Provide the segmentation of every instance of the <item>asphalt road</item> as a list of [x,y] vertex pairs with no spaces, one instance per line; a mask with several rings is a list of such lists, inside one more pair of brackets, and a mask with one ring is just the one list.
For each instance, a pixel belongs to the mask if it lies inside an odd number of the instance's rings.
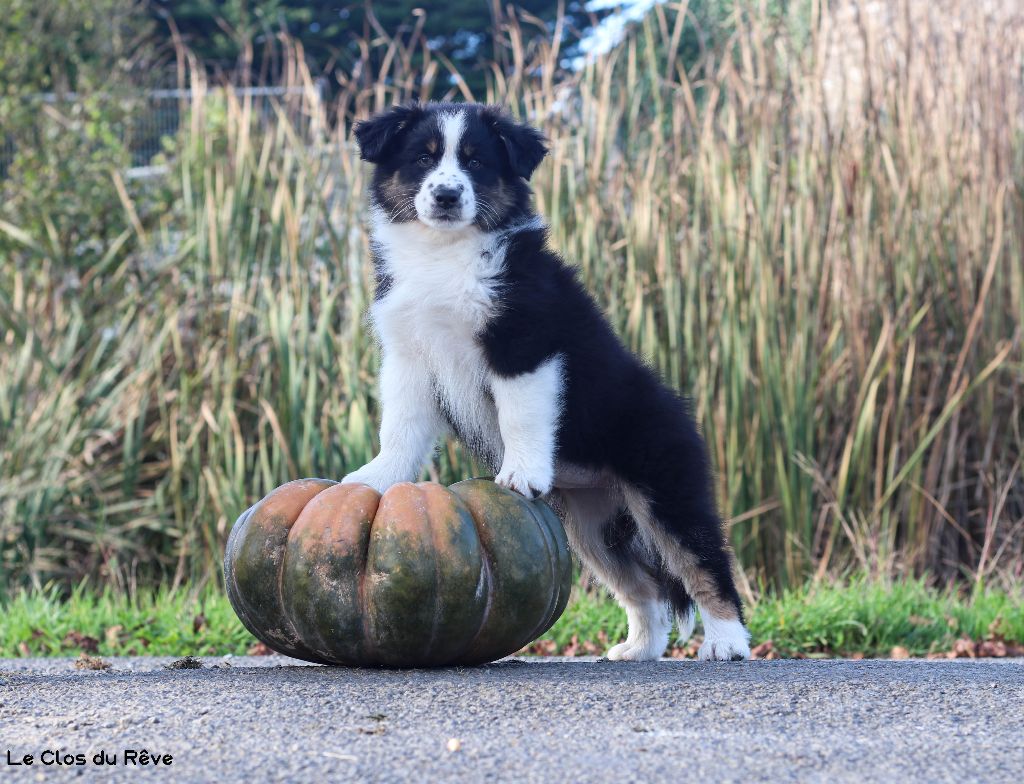
[[[303,666],[282,657],[232,658],[230,667],[208,658],[199,670],[163,670],[166,659],[113,659],[109,672],[76,672],[68,660],[0,660],[0,767],[5,781],[64,779],[76,773],[88,780],[261,781],[474,781],[559,782],[882,781],[1019,782],[1024,780],[1024,661],[766,661],[739,663],[672,661],[642,664],[595,661],[509,660],[487,667],[428,671],[381,671]],[[156,771],[125,763],[124,749],[172,757]],[[54,751],[84,757],[86,765],[44,765]],[[96,766],[95,753],[116,754],[116,766]],[[12,761],[33,755],[33,766],[7,766]]]

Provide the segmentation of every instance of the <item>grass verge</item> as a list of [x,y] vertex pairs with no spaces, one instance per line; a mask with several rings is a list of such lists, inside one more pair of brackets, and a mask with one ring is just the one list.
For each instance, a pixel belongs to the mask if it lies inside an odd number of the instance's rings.
[[[970,595],[931,589],[922,580],[891,583],[857,579],[844,583],[811,585],[762,598],[747,611],[753,640],[763,657],[846,657],[1024,655],[1024,596],[979,588]],[[0,657],[39,656],[69,656],[81,653],[102,655],[159,655],[163,656],[245,654],[257,641],[242,627],[222,592],[210,589],[200,594],[165,589],[130,597],[107,590],[99,593],[80,588],[65,600],[55,592],[23,592],[6,603],[0,616]],[[565,655],[600,654],[627,633],[623,610],[603,594],[579,590],[559,622],[528,652]],[[683,645],[673,637],[672,655],[689,657],[696,652],[696,641]]]
[[[962,655],[1024,655],[1024,601],[1021,596],[998,590],[979,589],[969,596],[952,590],[938,591],[917,580],[890,583],[857,578],[844,583],[812,584],[778,594],[765,595],[746,611],[753,644],[762,657],[866,657]],[[598,594],[580,593],[545,638],[530,648],[537,653],[602,654],[609,641],[613,643],[626,635],[625,613],[612,601]],[[686,644],[676,639],[673,631],[671,655],[694,656],[699,638]]]

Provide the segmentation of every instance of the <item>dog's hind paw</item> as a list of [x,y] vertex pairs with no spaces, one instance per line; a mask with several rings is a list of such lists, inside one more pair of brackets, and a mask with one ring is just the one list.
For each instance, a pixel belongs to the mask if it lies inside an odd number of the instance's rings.
[[720,620],[706,617],[704,621],[705,631],[705,639],[698,651],[698,659],[706,661],[710,660],[729,661],[746,660],[750,658],[749,633],[739,620]]

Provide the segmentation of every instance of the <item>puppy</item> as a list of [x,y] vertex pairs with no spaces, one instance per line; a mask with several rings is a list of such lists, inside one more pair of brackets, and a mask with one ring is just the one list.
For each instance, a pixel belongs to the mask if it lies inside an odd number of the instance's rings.
[[606,653],[611,660],[651,660],[665,652],[674,612],[684,639],[690,636],[698,607],[706,630],[699,658],[725,660],[749,658],[748,636],[713,495],[704,443],[682,400],[623,346],[572,270],[547,246],[545,225],[533,211],[528,180],[547,152],[544,137],[535,129],[515,122],[499,108],[472,104],[416,103],[391,108],[354,128],[363,159],[375,165],[370,192],[370,217],[376,284],[371,320],[382,349],[380,376],[382,415],[380,455],[342,481],[364,483],[382,492],[395,483],[416,480],[442,434],[453,433],[496,472],[496,482],[530,498],[545,495],[562,517],[570,545],[627,611],[629,636]]

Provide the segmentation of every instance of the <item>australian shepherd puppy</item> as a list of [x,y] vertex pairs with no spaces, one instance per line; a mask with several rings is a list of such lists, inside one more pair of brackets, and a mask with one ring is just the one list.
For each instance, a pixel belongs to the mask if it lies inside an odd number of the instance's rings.
[[624,347],[571,268],[546,244],[546,227],[532,209],[528,180],[547,152],[544,138],[536,129],[517,123],[497,107],[470,104],[414,103],[393,108],[354,127],[362,158],[376,165],[371,186],[371,229],[377,285],[370,318],[382,349],[380,455],[342,481],[366,483],[378,491],[418,477],[440,437],[451,431],[496,472],[496,482],[529,498],[545,496],[560,513],[571,547],[627,610],[629,636],[606,653],[613,660],[651,660],[663,655],[675,613],[684,640],[690,635],[699,608],[705,632],[700,658],[726,660],[749,658],[749,640],[713,495],[705,446],[681,398]]

